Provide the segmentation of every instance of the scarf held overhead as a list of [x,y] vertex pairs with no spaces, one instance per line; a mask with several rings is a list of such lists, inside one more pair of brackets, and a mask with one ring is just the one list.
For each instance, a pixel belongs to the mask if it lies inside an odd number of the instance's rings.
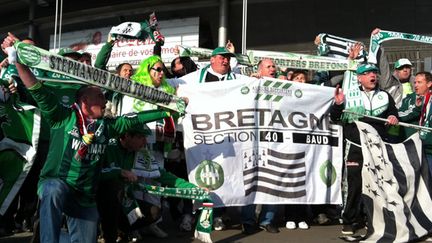
[[43,70],[49,71],[68,76],[72,78],[77,79],[86,83],[117,92],[155,104],[178,112],[183,113],[185,108],[185,104],[184,100],[174,95],[121,77],[104,70],[99,69],[55,54],[40,48],[20,42],[16,42],[14,46],[17,51],[18,61],[25,65]]
[[432,37],[430,36],[426,36],[399,32],[380,30],[377,34],[371,35],[370,41],[368,61],[370,63],[377,63],[377,54],[380,46],[383,42],[391,40],[404,40],[424,43],[428,44],[432,44]]

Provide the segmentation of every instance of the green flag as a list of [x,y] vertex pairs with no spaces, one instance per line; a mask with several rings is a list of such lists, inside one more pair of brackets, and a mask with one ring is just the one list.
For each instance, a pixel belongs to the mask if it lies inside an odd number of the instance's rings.
[[28,173],[31,168],[36,157],[36,153],[39,139],[40,131],[41,118],[39,110],[35,107],[24,103],[17,103],[13,106],[12,99],[0,101],[0,215],[4,215],[10,204],[13,200],[21,187]]

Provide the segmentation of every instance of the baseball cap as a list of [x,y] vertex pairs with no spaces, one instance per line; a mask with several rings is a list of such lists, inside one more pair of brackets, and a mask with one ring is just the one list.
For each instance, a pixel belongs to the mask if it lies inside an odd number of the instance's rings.
[[401,68],[402,66],[406,66],[406,65],[411,67],[412,65],[412,63],[406,58],[402,58],[398,60],[395,63],[394,68],[397,69]]
[[211,55],[212,57],[218,55],[227,55],[232,57],[236,56],[234,54],[230,52],[224,47],[218,47],[213,50]]
[[372,71],[377,72],[379,71],[378,67],[373,64],[369,63],[365,63],[367,64],[362,64],[357,67],[356,73],[358,74],[362,74],[366,72],[370,72]]
[[151,135],[151,129],[145,124],[137,124],[131,127],[131,128],[127,130],[128,133],[135,134],[139,134],[144,135],[146,136]]

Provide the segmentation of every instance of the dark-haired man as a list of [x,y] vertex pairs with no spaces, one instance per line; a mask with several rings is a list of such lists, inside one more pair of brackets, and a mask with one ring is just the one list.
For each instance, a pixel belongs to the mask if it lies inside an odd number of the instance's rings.
[[[105,155],[103,159],[103,164],[109,166],[103,169],[101,180],[97,195],[98,201],[98,207],[101,213],[103,234],[106,243],[116,242],[117,236],[117,227],[121,228],[125,233],[131,230],[140,230],[146,225],[151,232],[157,229],[155,222],[161,218],[161,212],[158,207],[139,199],[135,199],[141,211],[144,216],[139,218],[133,223],[131,222],[127,223],[126,214],[122,213],[121,200],[123,199],[118,197],[124,189],[125,184],[133,182],[145,181],[144,177],[148,175],[148,171],[144,171],[142,167],[149,167],[157,165],[158,169],[152,172],[152,177],[164,186],[179,188],[195,188],[195,185],[180,178],[160,167],[154,156],[147,147],[147,137],[152,133],[150,129],[147,125],[139,125],[130,129],[125,133],[121,134],[118,139],[111,139]],[[159,233],[158,236],[163,238],[168,235]]]
[[[133,116],[113,119],[101,119],[104,113],[106,100],[100,88],[93,86],[84,86],[78,90],[75,103],[70,107],[66,107],[60,104],[55,96],[41,83],[35,77],[28,67],[16,62],[17,69],[20,77],[41,110],[51,127],[50,151],[41,173],[38,189],[38,194],[41,201],[40,212],[40,235],[41,242],[59,242],[63,212],[67,217],[68,227],[72,242],[96,242],[98,214],[95,203],[95,189],[101,166],[99,160],[100,156],[104,154],[109,138],[117,135],[137,124],[149,122],[169,116],[169,112],[161,111],[150,111],[139,113]],[[2,43],[2,48],[12,47],[17,38],[9,33]]]

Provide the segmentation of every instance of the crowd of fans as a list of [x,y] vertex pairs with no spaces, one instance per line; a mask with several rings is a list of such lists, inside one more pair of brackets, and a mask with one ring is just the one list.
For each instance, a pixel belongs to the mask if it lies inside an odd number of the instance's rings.
[[[148,184],[184,188],[195,188],[188,179],[181,131],[175,131],[179,113],[169,114],[155,105],[114,92],[91,86],[72,84],[62,84],[38,81],[25,65],[15,63],[20,77],[10,85],[8,91],[19,97],[21,102],[34,105],[42,111],[44,134],[40,139],[36,160],[20,191],[7,211],[0,219],[0,235],[4,236],[25,230],[34,231],[32,242],[53,242],[60,237],[62,228],[66,228],[72,241],[81,242],[96,241],[97,234],[106,242],[128,241],[133,238],[141,239],[147,232],[162,238],[169,236],[158,224],[162,221],[162,205],[168,204],[170,213],[181,231],[192,232],[196,220],[192,212],[192,200],[162,197],[147,194],[135,195],[133,200],[146,217],[131,221],[124,209],[121,195],[125,194],[125,185],[132,182],[143,181]],[[333,205],[258,205],[242,206],[240,216],[243,234],[251,234],[261,229],[271,233],[280,233],[280,222],[276,222],[275,215],[283,211],[286,228],[308,230],[311,224],[323,225],[343,222],[342,233],[349,235],[366,226],[364,211],[361,207],[361,177],[362,159],[360,142],[355,124],[343,122],[342,111],[345,107],[345,97],[341,88],[343,72],[322,73],[305,70],[280,69],[271,59],[261,59],[257,65],[257,71],[250,76],[258,78],[270,77],[290,81],[335,87],[335,100],[330,112],[331,120],[343,124],[346,150],[345,172],[348,184],[347,198],[343,206]],[[413,76],[411,62],[404,58],[397,61],[392,71],[383,53],[377,65],[365,63],[359,65],[356,71],[364,105],[375,116],[387,119],[387,124],[366,118],[362,120],[376,127],[382,137],[391,142],[400,141],[417,131],[400,127],[395,131],[389,128],[398,124],[398,120],[429,126],[431,118],[429,112],[430,88],[432,84],[432,75],[428,72],[419,72]],[[136,70],[128,63],[121,63],[116,69],[116,75],[175,95],[177,86],[186,83],[199,83],[229,81],[243,75],[234,71],[234,45],[229,42],[227,46],[214,48],[209,65],[200,68],[188,57],[178,57],[172,60],[169,70],[161,60],[161,42],[155,43],[154,54],[143,61]],[[98,159],[77,158],[75,150],[70,145],[74,139],[81,141],[81,137],[89,137],[88,146],[102,145],[107,147]],[[103,46],[93,66],[98,68],[105,69],[116,40],[110,38]],[[231,224],[226,208],[216,208],[213,225],[215,230],[223,230]],[[60,49],[59,55],[91,65],[90,54],[70,49]],[[422,136],[429,164],[432,165],[431,139],[428,133]],[[10,34],[2,43],[3,51],[19,39]],[[103,141],[94,135],[98,129],[112,139]],[[138,169],[135,164],[137,155],[142,157],[142,168]],[[358,45],[350,49],[350,59],[358,53]],[[1,64],[3,68],[10,66],[6,59]],[[75,128],[79,130],[76,136],[69,132]],[[22,39],[28,43],[35,44],[29,39]],[[379,108],[380,112],[372,112]]]

